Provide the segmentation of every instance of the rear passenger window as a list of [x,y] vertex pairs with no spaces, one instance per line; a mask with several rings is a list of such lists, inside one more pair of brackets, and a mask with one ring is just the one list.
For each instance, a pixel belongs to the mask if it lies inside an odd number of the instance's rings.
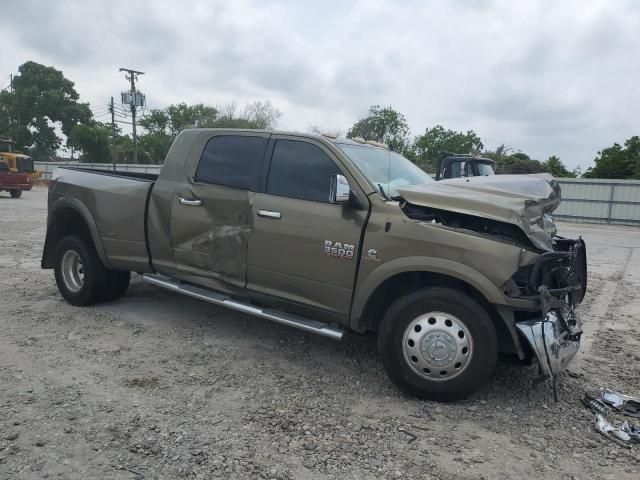
[[329,202],[330,186],[330,176],[342,173],[331,158],[319,147],[310,143],[292,140],[277,140],[272,156],[267,185],[267,193],[271,194],[321,202]]
[[198,181],[252,190],[256,189],[258,181],[261,163],[268,140],[268,138],[248,136],[215,136],[206,145],[198,165],[195,178]]

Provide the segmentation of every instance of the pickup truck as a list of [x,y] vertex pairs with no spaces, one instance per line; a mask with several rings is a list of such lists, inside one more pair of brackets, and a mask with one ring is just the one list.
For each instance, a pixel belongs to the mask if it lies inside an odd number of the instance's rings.
[[11,172],[7,162],[0,158],[0,191],[9,191],[11,198],[20,198],[23,190],[31,190],[32,186],[30,175],[26,173],[19,173]]
[[468,154],[456,154],[444,151],[439,151],[436,165],[436,181],[446,179],[479,176],[487,176],[495,174],[495,161],[490,159]]
[[381,360],[390,379],[407,392],[422,398],[449,401],[466,397],[486,383],[493,373],[499,352],[511,353],[524,361],[537,361],[543,376],[554,380],[578,350],[582,330],[577,308],[586,291],[586,254],[583,240],[559,237],[550,214],[560,202],[559,186],[551,177],[511,176],[478,177],[437,182],[404,157],[376,143],[306,134],[251,130],[189,129],[178,134],[158,175],[61,167],[49,187],[47,232],[41,267],[54,269],[58,290],[70,304],[81,306],[117,299],[127,291],[131,271],[142,275],[142,281],[204,301],[338,340],[348,331],[376,333]]

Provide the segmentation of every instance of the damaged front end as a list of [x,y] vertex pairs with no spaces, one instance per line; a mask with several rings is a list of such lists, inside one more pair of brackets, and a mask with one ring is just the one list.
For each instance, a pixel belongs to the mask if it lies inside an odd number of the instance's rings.
[[587,269],[585,245],[582,239],[567,239],[558,236],[551,215],[561,201],[560,188],[555,181],[546,177],[500,176],[483,179],[460,180],[456,182],[439,182],[436,188],[413,187],[399,190],[402,196],[401,208],[406,216],[420,223],[463,232],[518,246],[525,252],[534,253],[535,261],[515,266],[518,271],[501,286],[506,297],[535,301],[540,307],[539,312],[524,312],[521,317],[516,316],[515,327],[538,361],[543,377],[554,379],[563,370],[579,349],[582,331],[578,307],[586,292],[587,280]]
[[543,375],[552,379],[561,371],[565,369],[568,363],[578,351],[582,329],[578,306],[584,297],[587,285],[587,275],[586,252],[584,241],[560,238],[554,238],[554,244],[558,250],[540,255],[530,270],[528,282],[524,289],[525,294],[539,293],[541,308],[541,317],[516,323],[516,327],[528,342],[536,357]]

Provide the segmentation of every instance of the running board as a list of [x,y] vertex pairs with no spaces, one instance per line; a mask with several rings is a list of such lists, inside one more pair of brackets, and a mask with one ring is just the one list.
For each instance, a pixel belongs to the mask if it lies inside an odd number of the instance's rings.
[[166,276],[151,274],[142,274],[142,280],[160,287],[183,294],[187,296],[202,300],[234,310],[269,320],[281,324],[296,328],[330,338],[336,340],[341,340],[343,336],[344,332],[321,322],[304,318],[270,309],[265,309],[237,301],[223,294],[215,292],[178,281],[173,280]]

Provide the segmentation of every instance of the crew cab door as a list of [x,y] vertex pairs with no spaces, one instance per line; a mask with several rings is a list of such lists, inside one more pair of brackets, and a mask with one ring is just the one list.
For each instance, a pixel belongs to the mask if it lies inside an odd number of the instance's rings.
[[176,185],[171,212],[171,241],[178,274],[183,279],[214,288],[224,288],[226,283],[244,289],[246,282],[246,263],[248,243],[253,219],[252,203],[259,180],[262,162],[270,134],[249,132],[215,133],[205,132],[198,140],[186,165],[184,178]]
[[322,142],[293,136],[280,135],[272,137],[267,155],[270,160],[261,193],[256,193],[253,205],[253,227],[249,243],[247,270],[247,288],[259,292],[342,315],[348,315],[356,271],[360,236],[366,217],[367,210],[350,205],[333,204],[329,202],[331,175],[341,174],[348,178],[352,190],[356,188],[355,182],[336,156]]

